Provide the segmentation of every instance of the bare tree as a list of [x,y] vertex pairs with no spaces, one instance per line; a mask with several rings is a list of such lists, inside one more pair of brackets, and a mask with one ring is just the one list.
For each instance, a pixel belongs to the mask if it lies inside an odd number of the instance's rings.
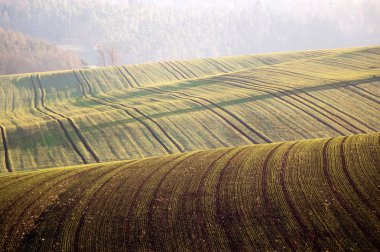
[[109,59],[110,65],[114,66],[119,65],[121,61],[121,57],[120,54],[115,45],[111,45],[107,48],[107,52]]
[[98,63],[99,66],[106,66],[110,65],[112,66],[119,65],[121,62],[121,56],[118,50],[114,44],[112,43],[103,43],[97,45]]
[[101,66],[106,66],[107,61],[106,63],[107,52],[106,48],[104,44],[98,44],[97,47],[98,61],[98,65]]

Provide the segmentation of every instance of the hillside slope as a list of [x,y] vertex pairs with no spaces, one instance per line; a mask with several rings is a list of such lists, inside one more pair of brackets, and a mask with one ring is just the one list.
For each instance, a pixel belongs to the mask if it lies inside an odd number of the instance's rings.
[[215,250],[302,251],[375,250],[380,247],[380,133],[365,135],[239,147],[188,153],[157,158],[66,168],[53,169],[0,175],[0,251],[79,251],[119,251],[129,249],[150,251],[155,250]]
[[380,46],[339,50],[299,52],[241,56],[180,62],[164,62],[130,66],[0,77],[0,142],[0,172],[23,170],[157,156],[206,149],[211,149],[235,146],[376,132],[380,129]]

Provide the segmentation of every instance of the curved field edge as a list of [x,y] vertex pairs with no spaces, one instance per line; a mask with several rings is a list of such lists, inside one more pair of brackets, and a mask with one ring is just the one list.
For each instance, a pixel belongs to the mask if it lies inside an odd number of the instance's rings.
[[380,121],[378,115],[380,111],[380,47],[374,47],[337,50],[251,55],[180,62],[165,62],[135,66],[80,70],[58,73],[44,73],[28,75],[0,77],[0,172],[11,172],[16,171],[139,158],[257,143],[279,142],[375,132],[380,131]]
[[362,135],[249,146],[195,152],[138,160],[26,172],[0,175],[0,248],[6,251],[47,251],[56,250],[75,251],[174,250],[332,250],[376,250],[380,244],[380,133]]

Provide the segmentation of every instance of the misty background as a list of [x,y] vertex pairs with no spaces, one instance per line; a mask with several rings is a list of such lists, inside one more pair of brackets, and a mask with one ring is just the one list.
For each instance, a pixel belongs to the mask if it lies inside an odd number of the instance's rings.
[[[86,65],[112,65],[138,63],[166,60],[177,60],[197,58],[270,52],[362,46],[380,44],[380,0],[374,0],[223,0],[102,0],[0,0],[0,74],[74,68],[82,67]],[[35,67],[43,60],[39,56],[45,48],[50,48],[49,53],[45,53],[43,66]],[[23,67],[22,57],[30,53],[28,67]],[[12,60],[18,69],[8,66]]]

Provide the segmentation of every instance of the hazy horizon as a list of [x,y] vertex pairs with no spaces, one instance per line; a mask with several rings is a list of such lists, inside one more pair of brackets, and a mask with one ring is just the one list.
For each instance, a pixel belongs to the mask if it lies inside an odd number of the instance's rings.
[[175,60],[248,54],[289,51],[354,47],[380,44],[380,0],[353,0],[348,2],[344,0],[270,0],[266,1],[234,0],[212,0],[208,1],[194,0],[115,0],[111,1],[101,0],[22,0],[15,2],[11,0],[1,0],[0,5],[0,27],[19,32],[38,39],[44,39],[64,50],[71,49],[89,65],[107,65],[112,63],[99,60],[98,46],[105,48],[112,47],[117,57],[113,64],[122,64],[141,63],[168,60]]

